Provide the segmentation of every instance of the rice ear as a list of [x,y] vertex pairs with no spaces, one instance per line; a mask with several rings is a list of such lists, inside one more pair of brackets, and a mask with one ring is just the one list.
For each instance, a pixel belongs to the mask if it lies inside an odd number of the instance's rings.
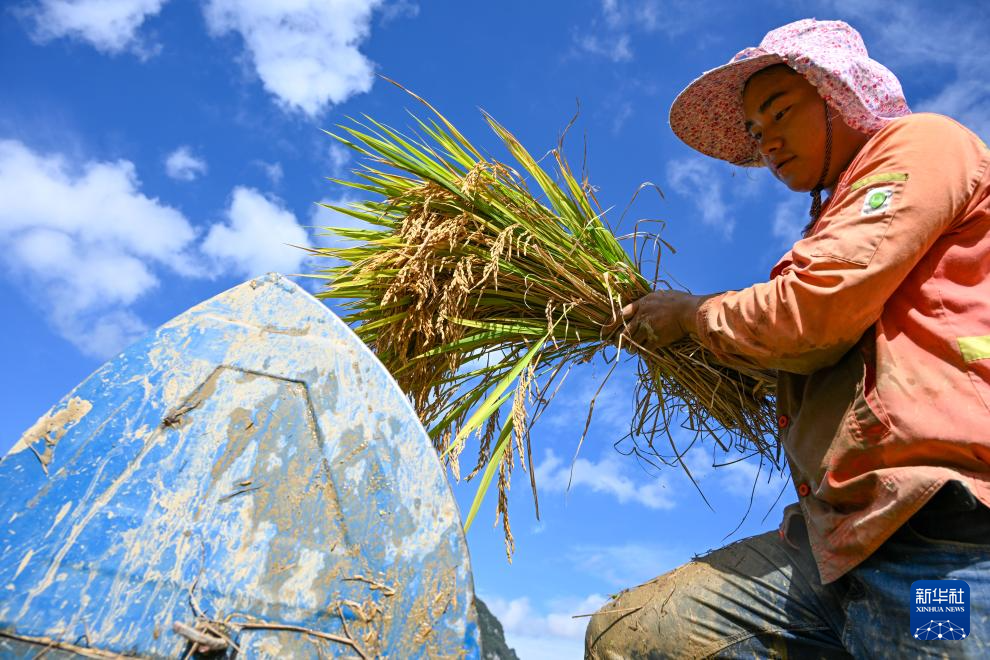
[[[627,344],[620,309],[655,288],[637,266],[650,248],[659,268],[661,246],[673,250],[660,237],[635,229],[632,259],[608,225],[586,179],[578,183],[558,146],[547,171],[506,128],[486,114],[485,120],[515,160],[516,168],[485,156],[425,100],[415,97],[434,113],[432,120],[415,119],[425,137],[408,136],[371,118],[353,122],[330,136],[364,156],[365,162],[356,174],[362,183],[342,182],[373,197],[337,210],[370,224],[375,229],[326,228],[330,232],[362,243],[340,248],[309,248],[313,254],[334,259],[334,266],[313,274],[327,283],[320,297],[341,302],[345,319],[375,352],[413,402],[442,460],[460,477],[458,458],[474,433],[479,437],[477,463],[467,478],[482,475],[464,526],[470,526],[498,470],[496,515],[503,525],[509,557],[514,547],[509,524],[507,493],[515,460],[528,464],[535,502],[536,486],[531,461],[530,430],[550,403],[571,366],[600,356],[616,362],[623,347],[639,355],[635,404],[628,437],[638,458],[687,468],[682,456],[687,449],[674,442],[671,427],[679,423],[700,438],[710,438],[721,451],[745,455],[757,453],[779,467],[780,451],[775,438],[774,373],[722,366],[706,348],[688,338],[656,351]],[[589,401],[588,426],[595,406]]]

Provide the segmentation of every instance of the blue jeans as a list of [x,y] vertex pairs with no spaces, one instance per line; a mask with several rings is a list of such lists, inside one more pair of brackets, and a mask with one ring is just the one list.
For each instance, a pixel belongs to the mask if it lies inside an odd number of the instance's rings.
[[[863,563],[835,582],[823,586],[802,529],[795,548],[773,532],[745,539],[715,551],[616,597],[592,618],[586,634],[586,658],[605,660],[632,658],[990,658],[990,510],[982,506],[957,482],[951,483]],[[920,580],[961,579],[970,584],[970,636],[959,641],[925,641],[914,639],[910,629],[911,583]]]

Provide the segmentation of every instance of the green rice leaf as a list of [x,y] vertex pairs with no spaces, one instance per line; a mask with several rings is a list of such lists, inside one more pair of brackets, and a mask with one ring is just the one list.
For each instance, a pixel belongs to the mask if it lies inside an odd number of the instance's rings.
[[549,337],[548,333],[535,343],[523,357],[518,360],[509,373],[498,382],[485,400],[475,411],[458,432],[452,444],[453,446],[462,444],[467,436],[488,419],[501,406],[499,402],[503,394],[519,376],[523,369],[527,368],[542,348]]
[[[326,281],[320,297],[335,300],[343,318],[375,352],[410,398],[445,464],[458,475],[460,455],[472,433],[478,438],[478,463],[471,474],[483,474],[468,520],[469,525],[499,468],[499,508],[509,551],[512,547],[505,493],[516,457],[511,438],[530,455],[529,432],[553,399],[552,383],[573,366],[606,354],[617,361],[616,344],[635,350],[637,379],[629,437],[636,453],[685,468],[669,426],[678,423],[726,453],[757,454],[777,466],[781,457],[775,436],[774,375],[753,367],[721,364],[709,350],[690,338],[659,349],[628,345],[620,313],[622,306],[649,293],[654,286],[638,268],[644,258],[660,269],[662,250],[673,250],[663,239],[637,231],[630,237],[615,237],[583,173],[579,181],[564,158],[562,144],[538,161],[509,130],[486,113],[485,120],[510,158],[511,165],[486,156],[425,100],[413,94],[432,113],[404,132],[369,117],[342,125],[329,136],[362,156],[350,180],[330,180],[367,197],[364,201],[325,206],[369,226],[324,228],[346,244],[308,248],[309,253],[332,260],[312,276]],[[670,439],[671,455],[660,454],[658,439]],[[511,414],[506,423],[498,423],[500,410],[511,403]],[[622,246],[632,240],[633,258]]]
[[503,425],[498,437],[497,442],[476,490],[473,500],[464,523],[465,533],[469,530],[493,478],[495,472],[502,461],[508,445],[513,427],[513,420],[511,415]]

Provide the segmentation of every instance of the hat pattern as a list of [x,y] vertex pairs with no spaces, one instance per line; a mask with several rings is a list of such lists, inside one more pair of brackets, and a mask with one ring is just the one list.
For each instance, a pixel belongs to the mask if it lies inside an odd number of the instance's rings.
[[871,135],[896,118],[910,114],[900,83],[891,71],[870,58],[860,34],[845,22],[804,19],[768,32],[758,47],[744,48],[725,65],[707,72],[689,85],[675,100],[670,112],[671,129],[688,145],[705,154],[740,165],[762,166],[756,143],[745,129],[742,96],[746,81],[759,70],[778,63],[785,63],[806,78],[851,127]]

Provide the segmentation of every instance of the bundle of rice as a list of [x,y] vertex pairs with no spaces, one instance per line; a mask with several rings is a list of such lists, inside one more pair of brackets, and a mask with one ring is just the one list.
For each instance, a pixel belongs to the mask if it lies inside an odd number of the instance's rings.
[[[625,342],[620,309],[654,289],[608,227],[587,181],[578,183],[559,148],[551,153],[555,177],[546,171],[507,130],[486,114],[485,119],[517,162],[518,170],[483,155],[434,108],[421,99],[434,115],[429,121],[415,118],[423,135],[412,139],[370,118],[342,127],[343,135],[329,134],[364,157],[356,181],[335,181],[373,196],[369,201],[328,207],[369,224],[371,229],[326,228],[332,234],[355,242],[346,247],[312,249],[336,263],[313,276],[327,279],[321,297],[339,300],[345,319],[386,365],[413,402],[442,459],[459,479],[459,457],[471,435],[478,437],[477,462],[467,478],[483,475],[464,526],[469,527],[497,470],[499,476],[496,521],[501,517],[509,556],[513,548],[506,496],[516,459],[528,472],[539,517],[530,430],[571,367],[602,354],[614,370]],[[682,459],[685,448],[673,446],[672,423],[715,438],[722,450],[761,454],[775,463],[772,375],[758,370],[742,371],[717,364],[712,355],[694,341],[686,339],[658,351],[632,346],[639,359],[635,410],[630,429],[636,447],[660,456],[653,439],[664,436],[673,452],[667,460],[687,468]],[[588,422],[595,402],[589,401]]]

